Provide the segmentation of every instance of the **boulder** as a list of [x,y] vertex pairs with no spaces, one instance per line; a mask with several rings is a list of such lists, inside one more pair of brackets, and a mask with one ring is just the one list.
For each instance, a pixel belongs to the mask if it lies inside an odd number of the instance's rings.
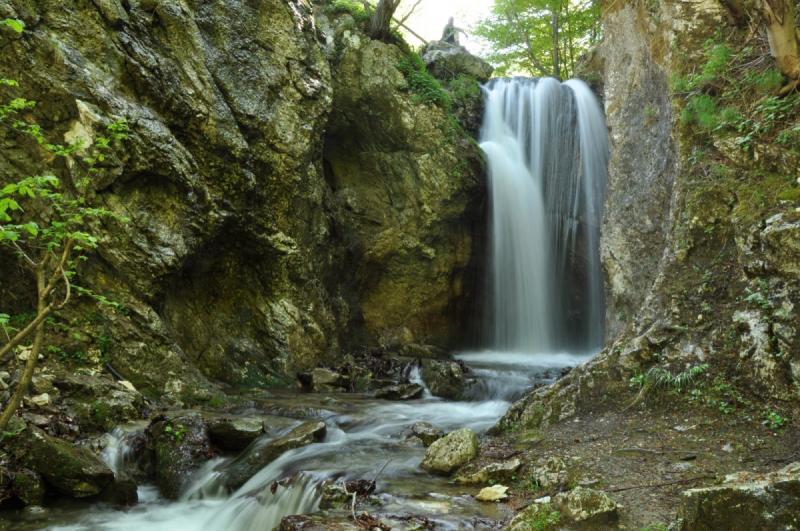
[[408,384],[396,384],[381,389],[376,392],[376,398],[391,400],[409,400],[421,398],[424,392],[424,388],[417,384],[410,383]]
[[81,498],[97,496],[114,483],[114,475],[110,468],[88,449],[74,446],[66,441],[53,437],[36,427],[29,425],[16,435],[5,442],[20,464],[42,476],[47,484],[60,494],[75,498]]
[[475,496],[476,500],[484,502],[496,502],[508,499],[508,493],[509,487],[498,484],[490,487],[485,487]]
[[154,466],[157,485],[165,497],[174,499],[178,497],[186,480],[196,469],[201,464],[211,458],[213,454],[206,424],[199,413],[189,412],[157,417],[148,428],[148,444],[154,456]]
[[494,71],[494,67],[482,59],[473,55],[464,47],[443,41],[435,41],[428,44],[423,53],[422,57],[429,70],[435,77],[445,80],[454,78],[460,75],[468,75],[482,82],[488,81]]
[[421,374],[429,389],[433,395],[452,400],[460,400],[463,396],[465,385],[464,370],[459,362],[451,361],[444,361],[432,359],[423,359],[421,365],[422,365]]
[[41,475],[29,469],[20,469],[15,472],[12,482],[12,489],[17,498],[25,505],[42,505],[46,492],[45,484]]
[[219,417],[208,420],[208,432],[212,443],[225,450],[236,451],[241,451],[262,434],[264,433],[264,419],[261,417]]
[[618,506],[605,492],[593,489],[581,487],[577,487],[569,492],[562,492],[552,498],[552,506],[566,519],[582,526],[592,526],[604,529],[609,527],[618,520]]
[[332,370],[325,368],[316,368],[310,373],[310,378],[312,390],[316,392],[327,392],[340,391],[347,388],[349,383],[348,378]]
[[456,478],[456,482],[463,484],[485,484],[506,481],[511,481],[522,465],[522,460],[515,458],[507,461],[494,462],[484,466],[475,472],[460,475]]
[[68,374],[54,380],[53,385],[61,394],[72,415],[82,431],[106,432],[123,423],[143,417],[145,410],[145,401],[141,394],[124,383],[116,381],[105,375]]
[[436,441],[444,436],[444,432],[441,430],[426,422],[420,422],[414,424],[411,428],[411,435],[420,439],[424,446],[428,447]]
[[228,464],[222,471],[223,480],[226,487],[232,491],[240,487],[259,471],[286,451],[308,445],[322,440],[326,433],[326,424],[321,421],[309,421],[300,425],[285,435],[274,439],[264,438],[258,439],[252,443],[235,459]]
[[779,529],[795,529],[800,527],[800,462],[796,462],[777,471],[766,474],[743,472],[727,476],[722,485],[688,490],[683,493],[679,513],[680,517],[678,529],[682,531],[708,531],[722,529],[746,529],[750,531],[765,531]]
[[464,428],[453,432],[436,441],[428,448],[421,464],[422,468],[433,473],[447,475],[464,465],[476,457],[479,449],[477,436],[470,428]]

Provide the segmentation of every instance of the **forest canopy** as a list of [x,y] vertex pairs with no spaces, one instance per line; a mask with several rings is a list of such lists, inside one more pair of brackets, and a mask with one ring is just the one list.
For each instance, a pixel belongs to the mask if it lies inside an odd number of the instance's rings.
[[477,26],[475,33],[489,42],[490,52],[487,57],[497,68],[496,75],[512,75],[551,76],[565,80],[572,76],[581,57],[597,43],[601,36],[600,16],[601,12],[600,3],[596,0],[496,0],[491,15]]

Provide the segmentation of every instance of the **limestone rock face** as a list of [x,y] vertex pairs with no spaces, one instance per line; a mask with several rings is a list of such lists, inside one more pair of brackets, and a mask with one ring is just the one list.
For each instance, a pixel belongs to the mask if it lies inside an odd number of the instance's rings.
[[465,339],[469,304],[481,277],[474,257],[482,255],[476,237],[483,228],[483,162],[477,146],[463,131],[448,124],[448,117],[440,108],[413,102],[405,79],[397,67],[404,53],[395,46],[376,41],[351,41],[339,35],[340,57],[334,73],[334,101],[325,143],[325,169],[338,211],[337,230],[347,244],[347,260],[353,266],[343,273],[356,299],[355,312],[360,316],[366,341],[381,344],[419,343],[448,348]]
[[470,76],[481,82],[487,81],[491,76],[494,69],[491,65],[482,59],[469,53],[464,47],[443,41],[435,41],[428,44],[423,53],[422,57],[431,72],[440,79],[447,79],[463,74]]
[[478,453],[478,441],[475,432],[468,428],[464,428],[450,433],[432,443],[427,450],[421,466],[425,469],[434,473],[447,475],[464,465],[476,457]]
[[[395,46],[372,41],[354,29],[318,25],[308,0],[189,2],[126,2],[115,0],[76,3],[1,1],[0,16],[23,19],[28,29],[20,36],[1,35],[0,75],[19,81],[18,95],[40,102],[34,115],[54,141],[97,138],[111,121],[125,117],[132,133],[94,185],[92,201],[128,218],[127,223],[110,223],[96,255],[81,270],[81,282],[123,305],[123,312],[76,307],[75,315],[95,314],[87,347],[101,346],[110,366],[139,389],[180,401],[210,399],[209,379],[240,385],[264,385],[315,368],[325,356],[337,357],[350,347],[419,341],[449,348],[465,336],[461,331],[478,278],[474,232],[483,227],[483,159],[475,143],[441,110],[414,103],[397,65],[403,53]],[[0,183],[48,169],[37,146],[6,131],[1,132]],[[2,256],[0,298],[23,312],[30,303],[21,277]]]
[[773,529],[792,529],[800,525],[800,463],[794,463],[770,474],[758,474],[747,472],[729,475],[720,486],[687,490],[683,494],[680,512],[679,529],[683,531],[709,531],[719,529],[750,529],[754,531],[765,531]]

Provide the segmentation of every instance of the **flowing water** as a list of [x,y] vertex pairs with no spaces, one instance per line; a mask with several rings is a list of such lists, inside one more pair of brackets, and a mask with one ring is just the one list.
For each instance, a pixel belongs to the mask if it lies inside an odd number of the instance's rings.
[[529,353],[596,350],[602,345],[604,316],[603,285],[599,256],[599,234],[608,155],[608,139],[603,113],[592,91],[581,81],[571,80],[563,84],[552,78],[537,79],[516,78],[494,80],[486,88],[486,109],[480,142],[488,161],[491,214],[491,262],[490,301],[487,318],[492,347],[498,350]]
[[[513,79],[492,81],[486,88],[487,106],[481,146],[487,155],[491,198],[492,301],[489,318],[493,350],[455,356],[469,366],[470,383],[464,402],[445,401],[432,395],[416,367],[411,370],[408,380],[426,387],[422,399],[405,402],[388,402],[357,394],[273,394],[247,413],[293,411],[324,420],[328,428],[324,441],[283,453],[233,493],[224,488],[224,467],[236,456],[221,456],[206,463],[191,477],[178,501],[165,500],[153,485],[139,486],[139,504],[126,510],[103,505],[57,505],[44,510],[29,510],[20,516],[17,529],[168,531],[241,531],[273,529],[284,516],[319,511],[322,487],[326,482],[358,479],[377,480],[376,495],[380,497],[380,518],[423,515],[439,529],[496,529],[509,510],[504,504],[481,504],[472,499],[478,488],[462,486],[420,470],[425,448],[409,435],[412,425],[425,421],[446,432],[467,426],[480,433],[492,426],[516,400],[536,384],[552,382],[564,369],[581,363],[589,356],[568,353],[595,351],[603,341],[603,294],[598,251],[599,228],[608,147],[603,115],[591,91],[579,81]],[[119,429],[109,434],[103,457],[115,473],[124,473],[130,464],[130,445],[141,425]],[[256,444],[265,444],[280,434],[269,434]]]
[[[234,493],[228,493],[220,484],[220,470],[233,456],[220,457],[207,462],[188,482],[179,501],[172,501],[162,498],[154,485],[139,486],[139,504],[123,510],[102,504],[86,505],[66,504],[24,514],[17,529],[168,531],[243,531],[272,529],[286,515],[311,513],[319,509],[321,484],[326,481],[377,478],[377,494],[381,499],[380,515],[423,515],[435,523],[438,529],[496,529],[496,523],[508,516],[505,505],[476,503],[472,497],[478,488],[455,485],[448,479],[430,475],[419,468],[425,448],[409,436],[411,425],[425,421],[445,431],[469,427],[480,433],[491,427],[515,400],[537,383],[547,383],[557,376],[562,368],[582,362],[586,357],[564,354],[530,357],[514,354],[480,352],[458,355],[471,369],[470,401],[452,402],[429,395],[421,399],[405,402],[390,402],[354,394],[289,394],[265,399],[265,408],[315,412],[329,427],[323,442],[286,452],[259,472]],[[124,471],[130,451],[124,442],[144,426],[138,425],[116,430],[109,435],[103,458],[117,472]],[[273,492],[271,486],[279,480],[281,485]]]

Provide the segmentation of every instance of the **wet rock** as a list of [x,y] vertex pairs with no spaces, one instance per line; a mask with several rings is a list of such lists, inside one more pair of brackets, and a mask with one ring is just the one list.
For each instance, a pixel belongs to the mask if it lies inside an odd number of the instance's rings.
[[459,362],[449,361],[431,360],[427,359],[422,361],[421,375],[433,395],[452,400],[458,400],[463,398],[465,383],[465,379],[464,370]]
[[29,425],[18,434],[5,443],[23,466],[41,475],[49,486],[61,494],[75,498],[81,498],[99,495],[114,482],[113,472],[95,455],[88,449],[74,446],[66,441],[50,436],[37,427]]
[[476,500],[484,502],[496,502],[508,499],[508,495],[507,492],[509,487],[498,484],[490,487],[483,488],[475,497]]
[[421,464],[422,468],[434,473],[447,475],[474,459],[478,454],[478,440],[475,432],[468,428],[464,428],[450,433],[444,437],[436,441],[428,448]]
[[310,421],[302,424],[283,436],[273,439],[263,437],[253,442],[234,460],[223,469],[224,483],[231,491],[237,489],[260,470],[286,451],[320,441],[324,438],[326,431],[326,423],[319,421]]
[[217,417],[209,420],[207,425],[210,438],[213,443],[224,450],[238,451],[244,449],[264,432],[264,419],[261,417]]
[[407,384],[396,384],[381,389],[376,392],[376,398],[391,400],[410,400],[420,398],[424,392],[424,388],[417,384],[409,383]]
[[413,343],[401,345],[399,352],[402,356],[414,358],[429,359],[447,359],[448,354],[445,350],[433,345],[425,345]]
[[742,472],[727,476],[723,484],[718,486],[688,490],[683,493],[679,512],[680,522],[678,529],[682,531],[709,531],[721,529],[746,529],[754,531],[764,531],[780,529],[794,529],[800,527],[800,461],[768,474],[760,474],[749,472]]
[[125,474],[117,473],[115,477],[115,482],[112,488],[107,489],[101,497],[102,500],[113,505],[124,506],[130,506],[135,505],[138,501],[138,490],[137,483],[131,478]]
[[335,520],[331,519],[328,515],[293,515],[284,517],[276,531],[358,531],[364,529],[343,516]]
[[347,388],[349,383],[348,378],[332,370],[325,368],[317,368],[312,371],[310,375],[312,390],[316,392],[329,392],[340,391],[344,388]]
[[185,482],[198,466],[213,456],[209,435],[204,421],[199,413],[191,412],[157,417],[147,429],[149,447],[153,453],[156,482],[163,495],[171,499],[177,499]]
[[42,505],[46,492],[46,487],[42,476],[32,470],[26,469],[22,469],[15,472],[12,482],[12,490],[19,500],[26,505]]
[[494,68],[484,60],[469,53],[467,49],[461,46],[443,41],[434,41],[429,44],[423,52],[422,57],[431,73],[439,79],[451,79],[463,74],[473,77],[481,82],[485,82],[490,78]]
[[463,484],[469,484],[473,485],[480,484],[485,484],[512,480],[515,475],[522,465],[522,460],[516,458],[506,461],[491,463],[482,467],[476,472],[460,475],[456,478],[456,482]]
[[320,505],[320,509],[350,509],[354,493],[358,501],[370,496],[375,490],[376,485],[374,481],[368,480],[354,480],[356,481],[338,482],[325,485],[322,489]]
[[444,432],[441,430],[426,422],[420,422],[414,424],[411,428],[411,435],[420,439],[424,446],[428,447],[436,441],[444,436]]
[[597,526],[604,528],[603,526],[610,526],[618,520],[618,506],[605,492],[589,488],[577,487],[569,492],[562,492],[553,497],[551,503],[553,507],[561,513],[562,517],[570,521],[583,526]]

